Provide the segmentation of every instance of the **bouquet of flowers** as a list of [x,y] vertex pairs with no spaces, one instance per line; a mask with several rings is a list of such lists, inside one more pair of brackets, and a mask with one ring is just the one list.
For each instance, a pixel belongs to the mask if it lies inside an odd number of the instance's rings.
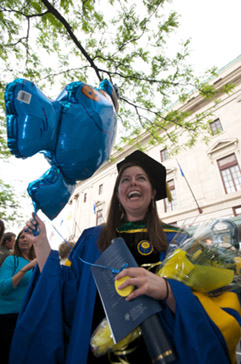
[[[233,245],[225,241],[223,232],[216,229],[218,224],[224,225],[224,221],[218,219],[212,222],[202,225],[196,231],[193,236],[187,239],[179,246],[171,244],[164,261],[160,263],[157,269],[156,274],[162,277],[168,278],[180,281],[191,288],[192,290],[202,292],[209,295],[217,295],[227,291],[240,291],[241,285],[241,254],[239,250],[237,240]],[[139,327],[135,330],[119,343],[114,344],[108,323],[106,319],[102,321],[93,334],[91,340],[91,347],[95,356],[100,356],[112,351],[113,352],[124,350],[124,352],[129,344],[141,335],[141,330]],[[232,228],[238,228],[230,223]],[[229,223],[229,219],[225,221]]]
[[215,228],[219,224],[225,226],[224,221],[230,223],[230,220],[216,220],[211,223],[205,224],[199,227],[192,237],[183,242],[180,246],[175,249],[168,252],[166,257],[161,266],[156,273],[160,276],[177,280],[182,282],[192,288],[193,290],[202,292],[211,295],[217,295],[225,291],[238,291],[241,287],[241,256],[240,251],[235,248],[230,242],[225,241],[222,236],[225,235]]

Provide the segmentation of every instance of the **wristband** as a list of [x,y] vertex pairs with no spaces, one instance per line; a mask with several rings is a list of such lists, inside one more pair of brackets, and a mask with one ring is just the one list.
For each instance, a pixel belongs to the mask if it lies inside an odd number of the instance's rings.
[[166,296],[161,300],[167,300],[169,296],[169,286],[167,278],[163,277],[162,278],[164,279],[166,286]]

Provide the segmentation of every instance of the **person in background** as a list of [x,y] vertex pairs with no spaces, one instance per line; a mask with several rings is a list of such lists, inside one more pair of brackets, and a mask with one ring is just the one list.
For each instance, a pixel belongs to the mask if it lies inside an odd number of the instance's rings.
[[4,233],[5,229],[5,225],[2,219],[0,219],[0,243],[1,243]]
[[[28,237],[35,246],[39,269],[35,270],[34,276],[25,298],[14,335],[10,357],[10,364],[43,364],[69,364],[144,363],[152,363],[142,338],[136,344],[135,350],[130,349],[95,358],[90,348],[90,337],[105,315],[89,265],[82,262],[94,263],[101,254],[110,246],[112,239],[122,237],[133,255],[139,267],[128,267],[116,275],[116,279],[126,278],[125,282],[118,286],[119,291],[129,286],[136,287],[125,299],[130,301],[144,294],[159,302],[162,308],[159,317],[176,355],[175,364],[229,364],[235,362],[235,348],[240,337],[241,311],[237,297],[234,293],[226,292],[230,298],[224,302],[226,295],[212,299],[195,294],[191,288],[176,280],[163,278],[143,267],[157,264],[164,259],[170,243],[182,241],[183,237],[177,228],[164,224],[158,216],[156,202],[167,197],[166,168],[143,152],[135,151],[117,164],[118,174],[114,188],[106,224],[87,229],[81,235],[69,257],[70,262],[69,266],[61,266],[58,252],[51,250],[47,237],[45,225],[37,215],[26,223]],[[36,237],[30,232],[35,230],[37,222],[40,233]]]
[[241,225],[239,225],[238,228],[238,232],[239,246],[239,250],[241,250]]
[[59,246],[58,251],[59,249],[60,264],[66,264],[67,260],[68,257],[71,251],[75,244],[74,242],[68,242],[68,245],[64,240]]
[[13,253],[6,258],[3,263],[0,270],[0,336],[1,350],[0,357],[1,364],[8,364],[8,359],[12,337],[24,295],[36,264],[36,257],[33,245],[23,230],[18,235],[13,249]]
[[2,240],[0,244],[0,267],[5,259],[13,250],[15,242],[16,236],[14,233],[10,232],[5,232],[7,233],[4,233]]

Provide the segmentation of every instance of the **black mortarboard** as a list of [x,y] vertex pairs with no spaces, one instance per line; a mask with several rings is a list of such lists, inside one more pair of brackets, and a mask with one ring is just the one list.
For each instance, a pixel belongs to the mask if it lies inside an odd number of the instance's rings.
[[150,180],[153,187],[156,191],[155,200],[160,200],[167,197],[166,180],[166,169],[163,165],[152,158],[146,154],[138,150],[127,156],[125,159],[117,164],[117,168],[118,172],[127,164],[132,164],[140,166],[147,174]]

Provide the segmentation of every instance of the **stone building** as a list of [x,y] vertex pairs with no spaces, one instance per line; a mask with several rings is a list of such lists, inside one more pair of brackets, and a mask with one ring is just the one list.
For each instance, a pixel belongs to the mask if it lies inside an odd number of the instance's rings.
[[[230,82],[234,83],[236,86],[232,92],[228,94],[221,93],[218,95],[219,103],[213,101],[207,101],[197,94],[192,94],[184,106],[180,106],[181,110],[191,111],[190,122],[194,115],[215,106],[213,114],[209,124],[211,129],[212,135],[207,144],[200,141],[190,150],[182,150],[174,157],[168,157],[168,149],[160,145],[152,147],[148,146],[146,150],[149,155],[164,164],[167,169],[167,179],[173,198],[172,204],[164,200],[157,202],[160,217],[164,222],[186,227],[196,225],[201,222],[216,218],[231,218],[241,225],[241,155],[240,151],[241,145],[241,55],[218,72],[217,76],[210,81],[219,88]],[[102,223],[106,218],[110,199],[117,174],[116,163],[136,149],[132,146],[126,146],[123,152],[113,152],[114,162],[107,162],[89,179],[78,183],[74,194],[69,202],[68,206],[72,218],[67,222],[73,238],[75,241],[85,228]],[[144,133],[142,143],[146,144],[149,136]]]

